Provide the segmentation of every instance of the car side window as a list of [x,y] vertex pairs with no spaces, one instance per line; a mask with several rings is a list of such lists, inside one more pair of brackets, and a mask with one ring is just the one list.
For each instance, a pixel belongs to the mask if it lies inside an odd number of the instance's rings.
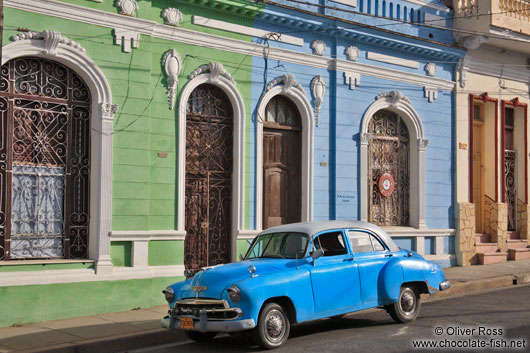
[[324,251],[324,256],[331,256],[342,255],[347,254],[347,250],[345,246],[343,237],[342,232],[339,231],[335,232],[331,232],[319,235],[314,241],[312,251],[322,248]]
[[371,234],[363,231],[349,230],[348,233],[353,251],[356,253],[370,252],[377,251],[385,251],[385,248],[377,238]]

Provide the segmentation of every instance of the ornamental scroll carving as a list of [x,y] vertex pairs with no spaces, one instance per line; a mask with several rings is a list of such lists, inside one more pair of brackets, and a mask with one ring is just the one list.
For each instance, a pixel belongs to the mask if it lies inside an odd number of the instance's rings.
[[218,62],[212,62],[208,64],[202,65],[196,69],[187,77],[191,80],[198,76],[198,75],[206,73],[210,73],[209,83],[217,83],[220,76],[224,77],[234,84],[236,83],[229,73],[225,70],[222,64]]
[[11,41],[32,40],[30,39],[39,40],[43,40],[45,45],[45,54],[56,55],[59,44],[63,44],[68,46],[83,53],[85,52],[85,49],[79,44],[69,39],[62,36],[60,32],[50,30],[46,30],[42,32],[31,31],[18,34],[11,37]]
[[401,91],[394,90],[392,91],[380,94],[376,97],[377,100],[382,99],[387,99],[391,104],[394,107],[402,100],[410,104],[410,100],[405,97]]
[[163,63],[167,78],[167,91],[169,106],[170,111],[174,108],[176,97],[176,89],[178,82],[178,77],[181,71],[182,67],[182,62],[180,57],[175,49],[172,49],[167,51],[164,55],[163,59]]
[[278,85],[283,85],[283,92],[288,93],[291,89],[295,88],[298,89],[303,92],[303,88],[302,87],[293,76],[289,74],[284,75],[276,78],[267,85],[266,90],[268,91],[272,89],[274,87]]
[[311,89],[313,96],[314,100],[315,118],[315,126],[319,127],[320,113],[326,88],[325,83],[322,76],[318,75],[313,78],[311,85]]

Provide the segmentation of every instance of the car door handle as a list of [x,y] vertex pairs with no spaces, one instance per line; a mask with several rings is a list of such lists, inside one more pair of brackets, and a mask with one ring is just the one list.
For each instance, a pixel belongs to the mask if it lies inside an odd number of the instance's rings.
[[391,253],[389,254],[385,254],[385,257],[392,257],[395,255]]
[[348,261],[352,261],[355,259],[352,257],[350,258],[348,258],[343,260],[344,262]]

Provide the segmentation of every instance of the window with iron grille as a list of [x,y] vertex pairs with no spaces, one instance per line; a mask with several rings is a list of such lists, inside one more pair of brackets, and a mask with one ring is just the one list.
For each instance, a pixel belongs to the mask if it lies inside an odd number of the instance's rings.
[[0,80],[0,260],[67,258],[88,258],[90,150],[90,92],[83,80],[73,71],[61,64],[52,61],[34,57],[25,57],[11,60],[1,67]]

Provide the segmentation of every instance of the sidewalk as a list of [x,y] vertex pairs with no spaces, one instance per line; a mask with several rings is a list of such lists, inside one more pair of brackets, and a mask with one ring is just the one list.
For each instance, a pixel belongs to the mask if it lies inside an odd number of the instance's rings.
[[[114,313],[28,324],[12,327],[0,328],[0,353],[15,352],[52,352],[56,353],[109,352],[117,352],[144,346],[169,343],[186,339],[181,331],[171,331],[160,328],[160,319],[167,314],[167,305],[149,308]],[[424,296],[422,300],[429,300],[448,297],[454,297],[490,289],[501,288],[530,283],[530,260],[520,260],[491,265],[449,268],[444,270],[447,278],[453,284],[449,290],[429,296]]]

